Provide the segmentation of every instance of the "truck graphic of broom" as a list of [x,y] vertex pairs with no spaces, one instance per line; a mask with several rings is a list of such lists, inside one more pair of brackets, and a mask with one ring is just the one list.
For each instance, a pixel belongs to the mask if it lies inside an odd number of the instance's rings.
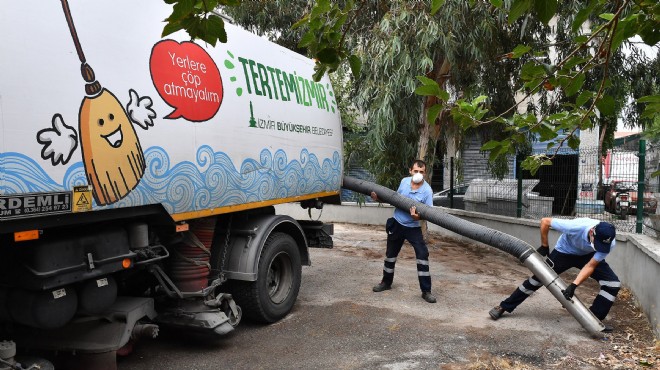
[[114,94],[105,88],[97,81],[93,70],[86,60],[73,21],[67,0],[61,0],[66,19],[81,65],[81,73],[85,83],[85,95],[80,106],[78,121],[78,136],[73,128],[65,124],[61,114],[55,114],[52,119],[52,127],[37,132],[37,141],[43,145],[41,155],[44,160],[50,160],[53,165],[66,164],[80,141],[84,166],[88,183],[92,185],[94,197],[98,205],[108,205],[122,199],[136,187],[144,174],[145,166],[144,154],[132,123],[138,124],[145,130],[152,126],[156,113],[151,109],[152,101],[150,97],[140,97],[133,89],[129,90],[130,100],[125,110]]

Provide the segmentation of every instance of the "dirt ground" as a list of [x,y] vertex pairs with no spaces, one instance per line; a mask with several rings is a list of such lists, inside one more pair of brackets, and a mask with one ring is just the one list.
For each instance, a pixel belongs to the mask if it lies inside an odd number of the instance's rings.
[[[303,268],[302,284],[296,305],[287,317],[271,325],[257,325],[244,320],[232,334],[213,340],[194,340],[183,333],[163,330],[158,339],[141,341],[130,356],[119,359],[119,370],[170,369],[380,369],[402,370],[415,369],[531,370],[546,369],[660,369],[660,345],[655,339],[646,318],[634,304],[634,297],[624,288],[605,322],[615,327],[615,332],[602,338],[592,338],[546,289],[542,288],[513,312],[493,322],[487,311],[508,296],[531,273],[515,257],[491,247],[483,247],[432,234],[428,238],[433,292],[439,299],[435,305],[422,300],[418,284],[414,252],[410,246],[404,246],[397,262],[394,282],[391,290],[375,293],[370,289],[381,279],[386,237],[383,227],[335,223],[334,249],[310,249],[312,265]],[[577,289],[576,294],[588,307],[598,291],[597,282],[589,281]],[[573,279],[575,272],[570,271],[561,276],[566,281]]]
[[[512,256],[495,248],[485,247],[430,233],[426,239],[430,254],[430,263],[433,269],[440,269],[439,280],[434,282],[434,292],[439,298],[441,305],[445,290],[460,289],[462,284],[442,279],[448,269],[461,274],[473,275],[476,277],[474,284],[481,289],[499,293],[503,299],[507,296],[526,278],[531,275],[528,269]],[[605,322],[614,326],[615,331],[601,340],[604,345],[601,352],[588,355],[583,358],[566,357],[548,365],[554,368],[573,368],[591,365],[611,369],[650,368],[660,369],[660,341],[656,340],[648,320],[635,303],[635,298],[625,286],[620,292]],[[381,226],[342,224],[335,224],[335,250],[345,254],[370,259],[382,260],[384,253],[384,234]],[[478,358],[473,358],[469,364],[464,363],[443,367],[447,369],[461,368],[478,369],[532,369],[537,368],[533,361],[528,363],[520,359],[511,359],[493,354],[482,353]],[[592,302],[599,290],[599,286],[592,278],[577,289],[577,296],[588,306]],[[414,267],[415,256],[413,249],[408,245],[403,248],[398,261],[411,260]],[[574,269],[568,271],[561,276],[564,281],[573,281],[578,271]],[[484,302],[482,309],[484,316],[497,301]],[[546,293],[544,299],[555,300],[543,287],[541,291],[534,294]],[[521,311],[528,302],[538,297],[532,296],[516,310]],[[516,311],[510,315],[506,314],[497,323],[506,321],[509,316],[516,316]],[[561,320],[570,320],[571,316],[565,311]],[[493,329],[483,329],[485,335]],[[555,301],[548,304],[559,304]]]

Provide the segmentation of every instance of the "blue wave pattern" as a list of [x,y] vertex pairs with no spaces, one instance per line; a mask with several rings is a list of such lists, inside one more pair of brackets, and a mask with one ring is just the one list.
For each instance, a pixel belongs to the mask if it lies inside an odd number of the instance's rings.
[[[99,207],[94,204],[94,209],[118,208],[161,203],[169,213],[178,213],[292,197],[321,192],[340,190],[341,160],[339,153],[335,151],[331,157],[319,162],[318,156],[302,148],[299,159],[289,161],[284,150],[278,150],[273,154],[267,149],[262,150],[258,159],[245,159],[238,170],[225,152],[214,152],[210,146],[201,146],[197,152],[195,164],[185,161],[172,166],[167,152],[162,147],[152,147],[145,151],[146,171],[138,186],[124,198],[111,205]],[[69,166],[61,185],[52,180],[40,165],[32,159],[20,153],[0,153],[0,194],[70,190],[75,186],[87,184],[82,161]]]

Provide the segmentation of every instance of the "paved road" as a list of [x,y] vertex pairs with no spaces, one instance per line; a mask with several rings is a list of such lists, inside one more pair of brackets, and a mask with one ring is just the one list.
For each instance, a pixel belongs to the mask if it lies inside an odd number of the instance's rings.
[[[439,299],[437,304],[428,304],[420,298],[412,247],[406,246],[398,262],[393,290],[373,294],[371,287],[380,280],[386,236],[380,227],[337,224],[335,228],[335,248],[330,250],[311,250],[313,266],[303,268],[303,283],[295,309],[283,320],[267,327],[244,322],[232,335],[214,340],[206,340],[165,331],[158,339],[141,341],[132,355],[119,361],[119,370],[146,369],[385,369],[461,369],[470,366],[475,369],[502,368],[597,368],[589,364],[610,346],[608,339],[594,340],[544,288],[540,290],[514,313],[495,322],[488,317],[487,311],[510,293],[530,272],[513,257],[496,249],[473,246],[435,236],[430,241],[433,290]],[[595,295],[597,284],[592,283],[578,289],[578,294],[588,305]],[[614,309],[612,322],[616,323],[617,313]]]

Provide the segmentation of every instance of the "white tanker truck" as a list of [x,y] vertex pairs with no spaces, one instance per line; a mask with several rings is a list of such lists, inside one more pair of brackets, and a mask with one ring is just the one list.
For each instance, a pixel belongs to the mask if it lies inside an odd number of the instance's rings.
[[22,1],[4,2],[0,20],[3,41],[0,45],[0,331],[0,367],[13,361],[14,343],[20,348],[109,356],[126,351],[139,333],[155,335],[160,324],[219,336],[232,330],[243,316],[267,324],[283,318],[294,306],[301,282],[301,265],[310,265],[308,246],[331,246],[331,226],[275,214],[273,205],[292,201],[311,208],[338,201],[342,177],[342,136],[340,116],[329,80],[312,81],[314,62],[227,23],[228,43],[214,46],[192,40],[182,31],[161,38],[164,22],[172,10],[163,0],[138,1],[120,0],[47,0],[37,4]]

